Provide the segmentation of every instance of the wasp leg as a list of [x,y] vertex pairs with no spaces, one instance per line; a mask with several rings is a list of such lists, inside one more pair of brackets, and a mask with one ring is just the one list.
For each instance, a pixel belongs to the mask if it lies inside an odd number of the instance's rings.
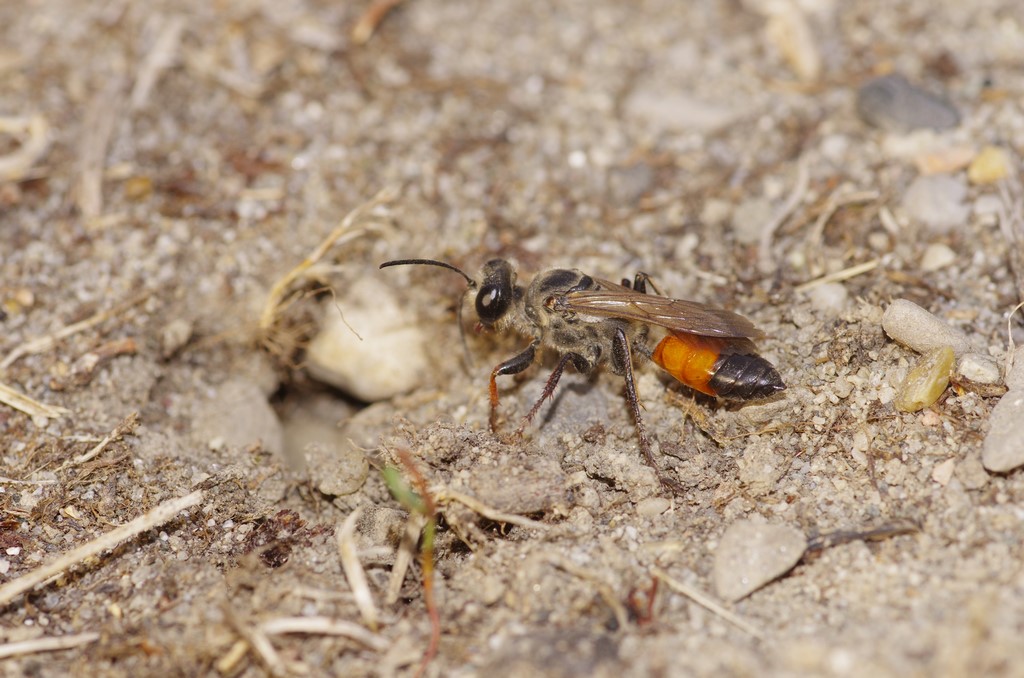
[[661,293],[654,284],[653,280],[650,275],[644,272],[637,272],[631,285],[628,279],[622,278],[622,285],[635,291],[643,294],[647,294],[647,286],[649,283],[654,292],[654,293],[660,295]]
[[663,474],[657,464],[652,451],[650,441],[643,423],[633,374],[631,350],[629,342],[623,330],[619,328],[615,332],[613,343],[614,361],[621,367],[625,382],[627,399],[632,410],[639,439],[640,449],[647,464],[653,468],[661,484],[675,493],[682,494],[684,489],[679,482]]
[[497,409],[499,400],[496,380],[496,376],[517,374],[527,369],[534,361],[537,347],[539,346],[539,340],[534,340],[523,352],[501,363],[492,370],[489,383],[490,412],[489,417],[489,426],[492,432],[497,429]]
[[589,372],[593,365],[581,355],[573,353],[566,353],[561,358],[549,377],[540,397],[532,407],[528,414],[524,417],[520,426],[516,431],[516,435],[521,435],[526,427],[536,415],[545,400],[551,399],[564,370],[568,363],[572,362],[577,371],[583,373]]

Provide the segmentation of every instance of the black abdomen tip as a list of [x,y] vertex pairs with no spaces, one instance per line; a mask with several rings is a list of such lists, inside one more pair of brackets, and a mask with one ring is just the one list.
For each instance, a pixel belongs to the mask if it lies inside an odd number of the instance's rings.
[[735,353],[724,355],[715,363],[713,375],[708,384],[718,396],[738,400],[749,400],[767,398],[785,389],[786,385],[773,365],[759,355]]

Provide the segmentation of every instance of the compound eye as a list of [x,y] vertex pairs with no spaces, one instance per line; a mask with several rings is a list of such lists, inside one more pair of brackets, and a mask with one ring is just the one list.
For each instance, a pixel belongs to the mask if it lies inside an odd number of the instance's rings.
[[509,306],[509,294],[498,284],[488,284],[481,287],[476,299],[476,312],[481,323],[488,326],[493,325],[505,314]]

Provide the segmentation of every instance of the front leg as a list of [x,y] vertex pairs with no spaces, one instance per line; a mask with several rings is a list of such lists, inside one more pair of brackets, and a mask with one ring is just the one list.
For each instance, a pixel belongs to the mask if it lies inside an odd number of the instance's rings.
[[547,381],[540,397],[525,417],[515,434],[522,435],[525,428],[532,420],[539,410],[545,400],[552,398],[556,387],[568,362],[572,362],[577,371],[581,373],[587,373],[592,369],[593,363],[580,354],[574,353],[566,353],[560,359]]
[[489,419],[489,425],[492,432],[497,430],[497,409],[499,401],[496,377],[500,375],[508,375],[517,374],[525,370],[534,362],[537,348],[541,342],[536,338],[523,352],[501,363],[492,370],[489,383],[490,410]]

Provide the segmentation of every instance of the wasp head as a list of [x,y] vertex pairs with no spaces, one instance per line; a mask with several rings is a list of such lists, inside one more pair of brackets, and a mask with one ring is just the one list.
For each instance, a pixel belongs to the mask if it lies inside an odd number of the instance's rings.
[[517,289],[515,285],[515,271],[510,263],[502,259],[493,259],[485,264],[482,271],[483,281],[478,292],[475,303],[475,308],[481,325],[489,329],[499,322],[508,312],[512,306],[517,294]]

